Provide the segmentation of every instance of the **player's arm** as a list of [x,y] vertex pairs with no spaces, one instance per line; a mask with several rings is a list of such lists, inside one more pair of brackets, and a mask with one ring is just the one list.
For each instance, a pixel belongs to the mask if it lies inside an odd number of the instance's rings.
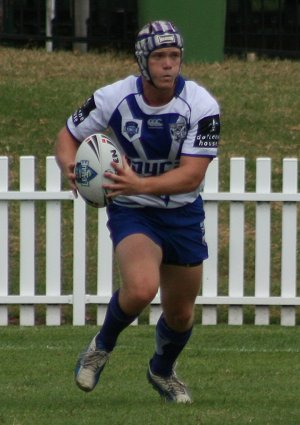
[[181,158],[179,167],[171,170],[159,176],[155,176],[143,179],[142,184],[142,193],[149,194],[162,195],[166,194],[170,195],[174,194],[187,193],[196,190],[204,179],[206,171],[211,161],[211,157],[201,157],[187,156],[183,155]]
[[200,157],[188,156],[182,155],[179,167],[171,170],[158,176],[142,177],[136,174],[130,167],[125,158],[123,158],[123,168],[116,164],[112,164],[118,174],[105,173],[106,177],[111,179],[113,183],[104,185],[105,188],[111,190],[110,197],[122,195],[136,195],[140,194],[167,195],[186,193],[193,191],[198,187],[204,178],[208,166],[211,160],[211,157]]
[[78,141],[73,137],[66,127],[63,127],[60,131],[57,136],[57,140],[55,148],[55,154],[56,160],[63,174],[68,180],[71,188],[74,192],[76,194],[75,176],[74,172],[75,160],[76,153],[79,145]]

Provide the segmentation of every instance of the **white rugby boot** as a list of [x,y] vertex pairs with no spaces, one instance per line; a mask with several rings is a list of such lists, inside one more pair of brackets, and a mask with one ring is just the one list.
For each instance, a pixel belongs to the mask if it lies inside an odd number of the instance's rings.
[[78,387],[82,390],[88,392],[92,391],[95,387],[99,381],[100,375],[104,368],[109,358],[109,353],[96,347],[96,340],[97,334],[92,340],[85,352],[81,354],[76,364],[75,369],[75,380]]
[[192,403],[191,397],[185,384],[178,379],[176,375],[174,368],[170,377],[166,377],[154,374],[151,370],[150,365],[149,366],[147,376],[149,382],[153,387],[159,393],[161,397],[170,402],[181,403]]

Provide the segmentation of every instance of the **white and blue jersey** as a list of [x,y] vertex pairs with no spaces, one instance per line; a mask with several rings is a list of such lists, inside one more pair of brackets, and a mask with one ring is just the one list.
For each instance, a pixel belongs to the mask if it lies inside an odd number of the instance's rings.
[[[175,96],[169,103],[158,107],[149,106],[143,99],[141,77],[130,76],[125,79],[99,89],[67,120],[67,127],[71,134],[80,142],[91,134],[111,130],[114,135],[113,139],[118,149],[125,154],[133,170],[141,176],[156,176],[176,167],[178,167],[181,155],[213,157],[217,155],[220,128],[219,109],[218,103],[205,89],[194,82],[186,80],[180,76],[177,80]],[[115,199],[113,203],[128,207],[143,207],[174,208],[193,203],[199,195],[200,187],[191,193],[160,196],[150,195],[120,196]]]

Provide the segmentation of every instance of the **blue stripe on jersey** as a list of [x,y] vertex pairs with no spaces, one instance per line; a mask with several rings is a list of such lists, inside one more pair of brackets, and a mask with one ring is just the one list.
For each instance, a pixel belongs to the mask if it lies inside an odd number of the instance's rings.
[[181,76],[178,76],[176,84],[175,92],[175,96],[178,97],[179,97],[184,87],[185,83],[185,79],[180,75]]

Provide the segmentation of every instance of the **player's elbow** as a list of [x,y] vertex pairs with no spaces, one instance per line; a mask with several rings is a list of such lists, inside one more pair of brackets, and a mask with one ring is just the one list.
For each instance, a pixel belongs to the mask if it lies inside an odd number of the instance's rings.
[[205,177],[206,172],[209,165],[211,161],[211,158],[205,157],[193,157],[183,156],[181,160],[181,164],[179,168],[181,172],[183,184],[185,186],[186,192],[191,192],[197,190],[201,184]]
[[191,192],[197,190],[201,184],[204,178],[205,174],[206,173],[202,173],[196,172],[198,173],[191,173],[185,176],[186,177],[185,182],[185,192]]
[[186,185],[185,190],[182,192],[187,193],[192,192],[198,189],[201,183],[201,180],[199,183],[198,180],[195,180],[187,184]]

